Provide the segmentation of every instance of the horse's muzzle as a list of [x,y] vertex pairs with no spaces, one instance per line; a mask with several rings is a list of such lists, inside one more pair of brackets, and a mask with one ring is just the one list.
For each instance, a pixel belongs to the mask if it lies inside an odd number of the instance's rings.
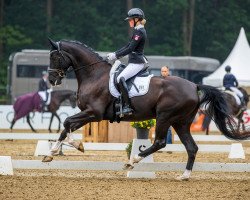
[[49,81],[52,86],[56,86],[61,84],[62,83],[60,78],[50,77],[49,76]]

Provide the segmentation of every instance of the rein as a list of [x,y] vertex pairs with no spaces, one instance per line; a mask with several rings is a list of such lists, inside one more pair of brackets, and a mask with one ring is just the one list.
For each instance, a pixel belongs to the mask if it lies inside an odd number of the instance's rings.
[[102,60],[100,60],[96,62],[86,65],[83,66],[77,69],[73,69],[69,71],[71,71],[74,70],[75,72],[81,70],[79,69],[83,69],[83,68],[91,66],[102,62],[106,62],[106,60],[104,59]]
[[[64,78],[67,72],[68,73],[69,73],[73,71],[77,72],[78,71],[86,67],[89,67],[102,62],[106,62],[107,61],[106,59],[102,59],[102,60],[97,61],[93,63],[86,65],[84,65],[76,69],[72,68],[71,70],[66,70],[65,72],[62,68],[60,69],[54,69],[48,68],[48,72],[55,72],[62,78]],[[66,62],[65,56],[60,49],[59,50],[55,50],[50,52],[50,54],[54,52],[54,51],[58,51],[62,56],[65,62]]]

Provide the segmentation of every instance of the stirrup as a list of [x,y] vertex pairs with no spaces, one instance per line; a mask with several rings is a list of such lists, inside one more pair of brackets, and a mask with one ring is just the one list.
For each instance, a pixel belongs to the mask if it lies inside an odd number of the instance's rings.
[[122,112],[124,113],[122,114],[132,115],[133,111],[133,109],[128,106],[124,106]]

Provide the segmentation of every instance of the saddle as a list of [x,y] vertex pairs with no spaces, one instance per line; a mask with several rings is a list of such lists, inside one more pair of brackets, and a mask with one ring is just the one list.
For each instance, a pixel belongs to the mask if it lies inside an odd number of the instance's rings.
[[[128,88],[128,92],[130,92],[133,94],[137,93],[136,94],[135,96],[139,96],[142,95],[147,92],[146,87],[145,88],[145,92],[144,90],[142,94],[142,89],[144,89],[144,86],[143,86],[139,84],[138,86],[138,78],[143,79],[147,79],[148,76],[148,85],[151,77],[150,74],[148,70],[148,67],[144,67],[144,69],[139,72],[135,75],[127,80],[126,83]],[[118,59],[115,64],[113,66],[114,70],[111,70],[111,76],[110,83],[111,89],[110,87],[111,95],[114,88],[117,92],[121,93],[118,86],[117,78],[121,72],[125,69],[126,65],[122,64]],[[112,95],[116,98],[115,99],[113,106],[114,109],[113,118],[114,119],[109,122],[117,121],[119,123],[122,117],[124,116],[122,112],[123,108],[123,101],[121,95],[117,94],[118,95]],[[113,89],[111,88],[114,87]]]
[[[135,84],[134,83],[135,78],[138,77],[146,77],[150,75],[149,70],[148,72],[148,67],[144,67],[144,69],[139,72],[135,75],[127,80],[126,81],[128,89],[128,91],[130,91],[133,85],[138,92],[139,92],[139,90]],[[120,92],[119,89],[118,85],[117,78],[121,72],[125,69],[126,65],[122,64],[120,64],[114,74],[114,84],[116,89]]]
[[239,110],[237,114],[235,114],[236,117],[246,110],[247,110],[247,108],[246,104],[247,104],[244,99],[239,97],[236,93],[229,88],[225,88],[224,92],[234,97],[235,100],[237,105],[238,105],[240,109]]

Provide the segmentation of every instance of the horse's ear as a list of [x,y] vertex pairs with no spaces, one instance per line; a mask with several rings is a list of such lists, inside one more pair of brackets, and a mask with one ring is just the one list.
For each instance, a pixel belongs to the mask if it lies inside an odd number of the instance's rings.
[[48,38],[49,41],[51,45],[53,50],[58,50],[59,49],[58,44],[51,39],[52,38]]

